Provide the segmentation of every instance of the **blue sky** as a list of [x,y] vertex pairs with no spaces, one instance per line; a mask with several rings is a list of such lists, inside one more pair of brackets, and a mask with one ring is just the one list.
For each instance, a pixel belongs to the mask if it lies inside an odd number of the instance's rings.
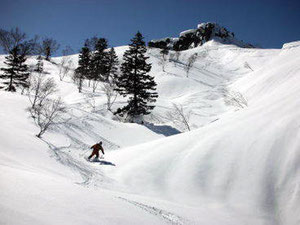
[[76,52],[80,49],[85,39],[95,35],[108,38],[110,46],[118,46],[128,44],[133,35],[139,30],[145,37],[145,41],[170,36],[177,36],[182,31],[187,29],[196,28],[198,23],[211,21],[216,22],[234,32],[237,38],[253,44],[258,44],[265,48],[281,48],[283,43],[292,41],[300,40],[300,0],[262,0],[258,1],[224,0],[153,0],[149,1],[143,0],[49,0],[0,0],[0,28],[9,29],[17,26],[30,35],[36,35],[52,37],[58,41],[62,47],[69,44]]

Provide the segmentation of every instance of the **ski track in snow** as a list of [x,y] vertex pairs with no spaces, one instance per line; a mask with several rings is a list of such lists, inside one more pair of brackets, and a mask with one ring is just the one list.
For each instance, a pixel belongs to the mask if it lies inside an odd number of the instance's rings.
[[129,203],[135,206],[140,208],[145,211],[158,217],[162,219],[168,223],[176,225],[184,225],[191,224],[188,220],[178,216],[172,213],[165,210],[160,209],[155,207],[144,204],[131,200],[122,197],[118,197],[118,199],[120,199]]
[[94,169],[90,167],[85,165],[82,161],[79,161],[72,157],[72,156],[63,150],[69,150],[69,147],[57,147],[50,143],[46,142],[51,150],[52,150],[52,153],[58,162],[70,168],[76,172],[80,174],[83,180],[80,182],[74,182],[81,185],[89,186],[92,182],[95,183],[95,179],[102,181],[104,180],[99,178],[103,178],[103,174],[101,174]]

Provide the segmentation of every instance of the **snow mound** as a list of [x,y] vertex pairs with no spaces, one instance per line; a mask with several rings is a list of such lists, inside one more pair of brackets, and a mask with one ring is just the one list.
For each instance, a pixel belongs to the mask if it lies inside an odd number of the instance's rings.
[[295,48],[300,46],[300,41],[293,41],[295,42],[285,43],[282,48],[282,49],[286,49]]

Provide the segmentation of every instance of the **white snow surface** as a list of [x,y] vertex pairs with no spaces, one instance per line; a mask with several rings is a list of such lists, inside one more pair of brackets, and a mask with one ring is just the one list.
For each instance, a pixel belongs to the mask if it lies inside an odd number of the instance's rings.
[[190,33],[193,33],[197,30],[195,29],[191,29],[183,31],[182,31],[179,36],[182,37],[180,36],[184,36]]
[[[211,41],[202,46],[182,52],[177,61],[171,58],[171,51],[163,73],[159,49],[148,50],[149,61],[152,65],[151,73],[155,78],[159,95],[154,112],[146,117],[147,126],[119,122],[106,108],[105,96],[100,86],[94,94],[85,82],[83,93],[79,93],[70,76],[61,81],[58,76],[59,66],[48,62],[43,62],[47,77],[53,77],[58,85],[58,96],[62,97],[68,109],[66,114],[67,122],[58,125],[44,135],[42,139],[37,138],[38,129],[26,109],[29,105],[28,96],[0,91],[0,224],[11,225],[70,224],[75,225],[100,224],[177,224],[244,225],[248,224],[265,225],[300,225],[300,121],[300,45],[296,42],[285,44],[282,49],[247,49]],[[187,131],[182,125],[172,123],[166,114],[172,110],[172,103],[181,104],[185,112],[190,112],[190,123],[192,131],[170,136],[174,130]],[[87,162],[84,158],[90,154],[89,146],[103,140],[105,152],[104,158],[97,162]],[[189,57],[197,52],[197,59],[188,75],[184,69]],[[127,46],[115,48],[120,60]],[[113,109],[124,104],[126,99],[119,97]],[[27,62],[32,65],[37,62],[33,56]],[[0,56],[0,67],[4,66],[4,56]],[[72,59],[77,65],[78,55],[72,55]],[[61,57],[51,59],[59,64]]]

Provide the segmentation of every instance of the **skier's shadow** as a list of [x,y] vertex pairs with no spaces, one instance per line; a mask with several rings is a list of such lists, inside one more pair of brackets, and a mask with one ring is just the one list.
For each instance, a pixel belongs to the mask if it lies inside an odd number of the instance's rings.
[[94,160],[90,162],[99,163],[101,165],[106,165],[113,166],[117,166],[113,163],[108,161],[102,160]]

